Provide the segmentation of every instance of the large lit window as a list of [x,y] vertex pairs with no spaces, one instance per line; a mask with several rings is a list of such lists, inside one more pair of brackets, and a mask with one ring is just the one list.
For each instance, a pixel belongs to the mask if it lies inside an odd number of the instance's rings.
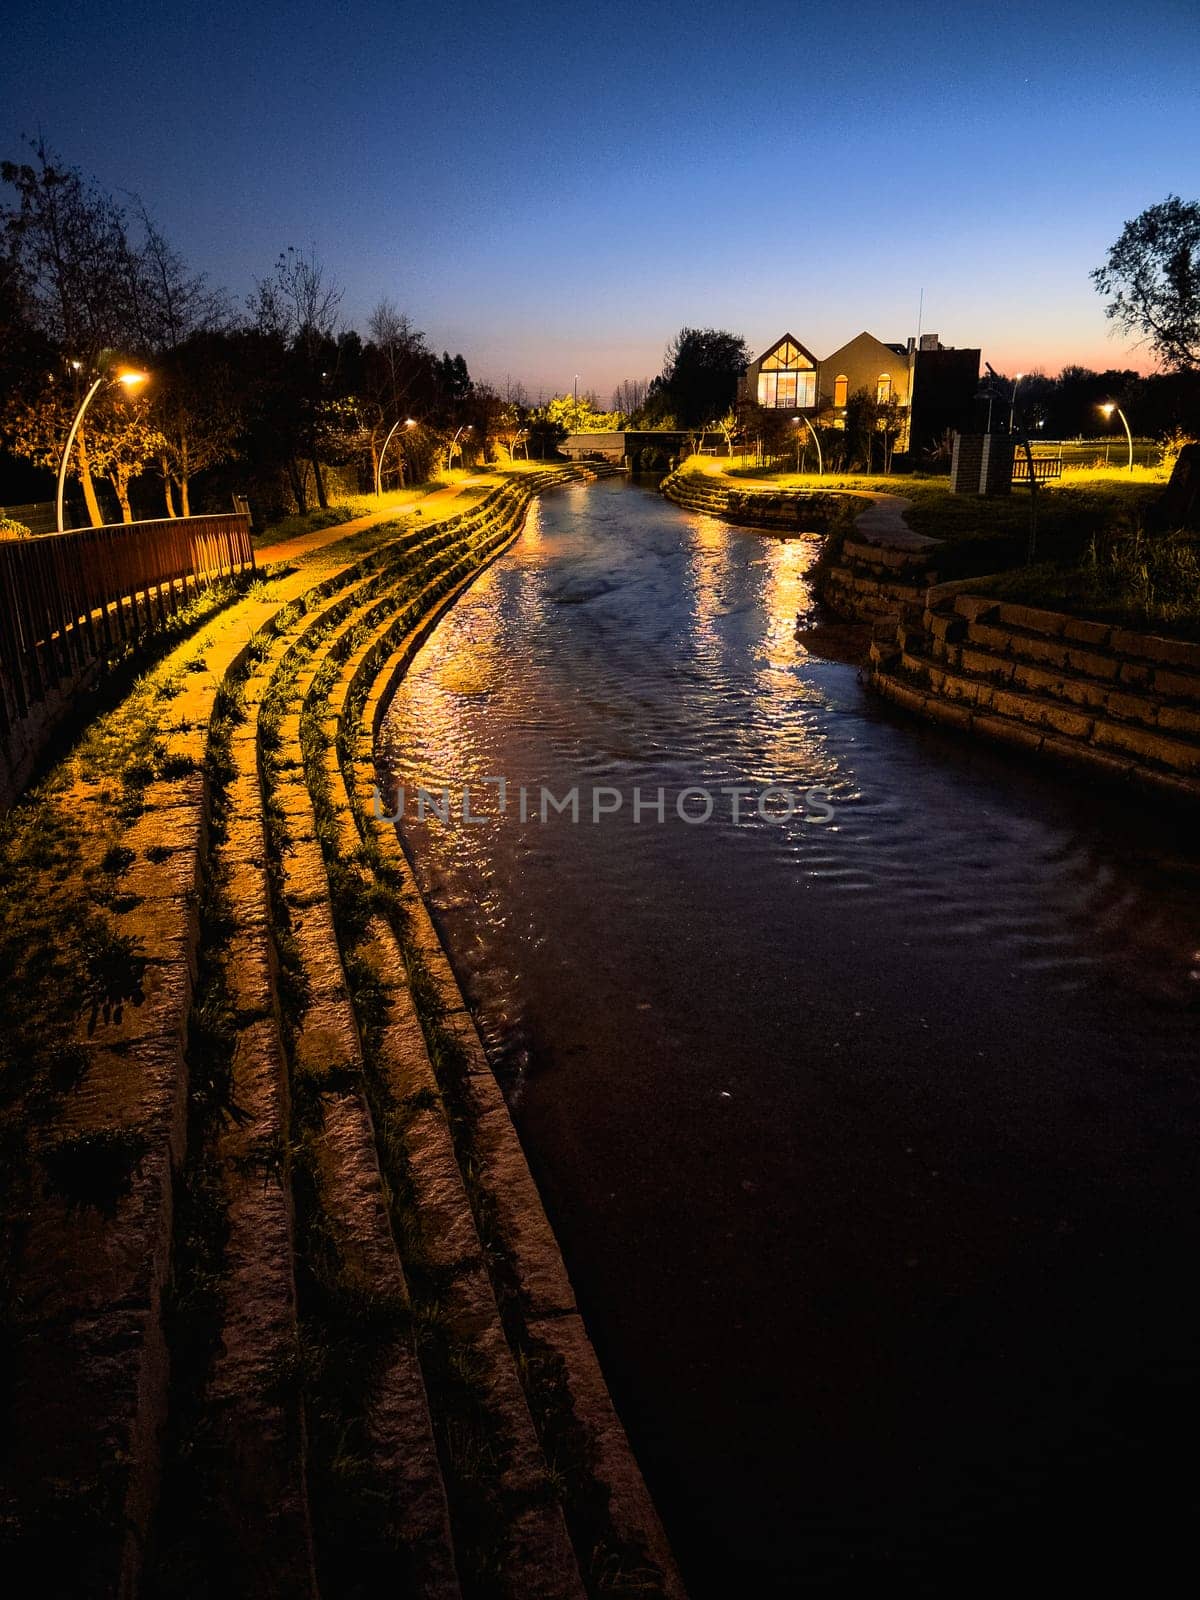
[[804,409],[813,407],[815,400],[815,370],[779,372],[760,372],[758,383],[758,405],[768,408]]
[[776,409],[811,409],[816,403],[816,372],[812,361],[791,339],[785,338],[762,359],[759,373],[757,397],[759,406]]
[[889,374],[884,373],[879,375],[877,383],[877,402],[881,404],[889,404],[892,398],[892,381]]
[[847,405],[848,385],[848,377],[844,374],[840,374],[835,377],[833,405],[838,408],[843,408]]

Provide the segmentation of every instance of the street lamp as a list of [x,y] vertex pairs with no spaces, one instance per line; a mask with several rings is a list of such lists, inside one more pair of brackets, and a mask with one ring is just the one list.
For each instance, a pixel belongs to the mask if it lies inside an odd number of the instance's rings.
[[459,444],[460,437],[464,434],[472,431],[471,425],[462,425],[456,432],[448,448],[447,467],[447,471],[451,470],[454,452],[456,448],[462,453]]
[[[392,439],[400,428],[411,429],[417,425],[415,419],[410,418],[396,421],[386,438],[377,460],[375,488],[377,496],[382,496],[382,472],[384,458]],[[403,464],[401,471],[403,484]],[[403,453],[400,459],[403,463]]]
[[[792,426],[798,429],[801,422],[805,423],[816,447],[818,460],[818,476],[823,475],[823,457],[819,438],[816,431],[808,417],[802,415],[792,418]],[[799,472],[799,433],[797,430],[796,439],[797,473]]]
[[[96,379],[90,387],[76,413],[67,437],[60,463],[57,488],[57,532],[64,533],[64,501],[65,483],[70,455],[83,417],[89,405],[99,389],[107,383],[121,384],[129,394],[149,379],[147,373],[129,369],[124,369],[110,377],[102,376]],[[79,371],[79,363],[73,362],[74,369]]]
[[1010,407],[1010,426],[1009,431],[1011,435],[1014,431],[1015,427],[1015,411],[1017,396],[1019,385],[1025,375],[1022,373],[1017,373],[1014,379]]
[[1131,431],[1126,417],[1122,409],[1114,402],[1107,402],[1099,405],[1099,409],[1109,421],[1114,411],[1121,420],[1127,436],[1128,446],[1128,469],[1132,474],[1134,467],[1133,444]]

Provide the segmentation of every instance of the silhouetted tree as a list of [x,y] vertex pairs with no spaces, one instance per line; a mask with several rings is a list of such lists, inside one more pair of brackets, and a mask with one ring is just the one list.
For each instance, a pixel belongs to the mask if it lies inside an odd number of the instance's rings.
[[621,413],[627,418],[631,417],[641,409],[645,402],[649,386],[649,380],[642,378],[625,378],[614,390],[611,403],[613,411]]
[[301,512],[308,506],[300,460],[311,463],[319,506],[329,506],[321,462],[337,420],[330,412],[327,404],[340,398],[334,385],[339,353],[336,335],[342,291],[311,250],[307,255],[291,246],[277,258],[273,277],[258,281],[248,303],[258,330],[277,346],[279,358],[271,365],[275,379],[271,406],[293,492]]
[[[29,319],[57,351],[55,392],[6,398],[22,407],[20,417],[9,417],[14,450],[33,459],[48,459],[39,445],[36,458],[28,450],[63,409],[68,419],[59,438],[60,450],[72,415],[99,363],[110,359],[113,352],[136,356],[137,323],[131,294],[139,273],[126,233],[124,213],[114,200],[75,169],[68,167],[39,139],[31,145],[33,161],[0,163],[0,179],[14,191],[15,199],[0,210],[5,255]],[[102,521],[93,483],[91,438],[103,425],[104,409],[94,409],[79,432],[74,462],[93,526]],[[39,405],[46,409],[41,421],[34,413]]]
[[1099,292],[1110,299],[1105,314],[1125,329],[1140,333],[1163,362],[1175,370],[1200,368],[1200,201],[1185,202],[1172,194],[1129,221],[1109,251],[1105,263],[1090,274]]
[[650,384],[643,410],[644,419],[661,426],[697,429],[709,427],[734,407],[739,381],[750,361],[750,352],[743,338],[724,330],[682,328],[665,349],[663,373]]

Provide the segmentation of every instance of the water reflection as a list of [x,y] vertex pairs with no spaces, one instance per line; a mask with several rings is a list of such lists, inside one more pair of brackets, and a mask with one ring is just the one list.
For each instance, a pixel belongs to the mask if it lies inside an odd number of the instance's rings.
[[816,542],[767,538],[691,515],[618,483],[546,497],[521,541],[461,601],[417,658],[384,727],[381,757],[404,782],[580,786],[821,785],[836,797],[833,824],[634,822],[628,805],[603,823],[525,822],[491,804],[482,825],[405,822],[403,830],[485,1030],[614,1390],[685,1562],[694,1595],[779,1594],[894,1578],[932,1594],[970,1574],[1080,1557],[1099,1521],[1132,1547],[1171,1548],[1155,1517],[1178,1486],[1163,1464],[1199,1421],[1194,1360],[1200,1321],[1188,1263],[1200,1242],[1195,1003],[1200,967],[1200,878],[1193,841],[1122,796],[1110,801],[893,715],[868,697],[853,667],[819,658],[794,636]]

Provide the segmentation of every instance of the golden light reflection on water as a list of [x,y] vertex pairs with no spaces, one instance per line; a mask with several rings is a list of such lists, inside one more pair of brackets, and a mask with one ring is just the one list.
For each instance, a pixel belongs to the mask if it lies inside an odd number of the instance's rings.
[[787,774],[786,780],[833,788],[841,783],[840,762],[830,746],[824,692],[819,683],[805,681],[797,671],[809,653],[796,637],[797,618],[812,609],[813,597],[808,576],[819,547],[815,537],[769,540],[762,556],[765,573],[759,599],[766,627],[755,653],[754,697],[764,712],[761,721],[765,773]]
[[759,654],[766,655],[771,665],[779,667],[791,666],[809,653],[796,640],[797,618],[811,607],[812,595],[808,575],[817,554],[816,536],[790,539],[772,539],[765,544],[763,560],[766,566],[766,577],[761,589],[761,604],[766,624],[766,631]]
[[831,784],[837,779],[839,762],[825,739],[819,714],[823,704],[821,687],[800,680],[796,670],[809,653],[796,637],[797,618],[811,609],[813,599],[808,576],[818,550],[816,535],[791,538],[763,537],[748,547],[721,521],[699,515],[689,519],[689,587],[693,647],[722,681],[745,670],[745,638],[725,621],[751,608],[761,617],[761,633],[753,646],[753,677],[745,687],[746,715],[731,728],[733,747],[730,751],[747,783]]
[[724,615],[729,603],[728,596],[732,571],[732,549],[727,525],[708,517],[700,516],[693,520],[690,530],[691,540],[690,579],[692,627],[693,637],[699,650],[720,651],[722,640],[716,624],[718,616]]

